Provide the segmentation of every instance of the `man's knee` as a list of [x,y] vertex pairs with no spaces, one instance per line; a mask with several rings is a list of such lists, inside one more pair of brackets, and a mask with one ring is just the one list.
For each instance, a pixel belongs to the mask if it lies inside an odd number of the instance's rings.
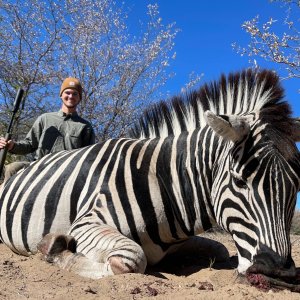
[[29,162],[23,161],[19,162],[14,162],[9,164],[5,166],[4,181],[6,181],[20,170],[27,167],[29,164]]

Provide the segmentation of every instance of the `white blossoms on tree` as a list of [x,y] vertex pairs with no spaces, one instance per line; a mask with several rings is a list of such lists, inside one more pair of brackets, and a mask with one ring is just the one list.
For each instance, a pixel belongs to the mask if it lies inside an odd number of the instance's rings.
[[174,24],[163,24],[156,5],[148,5],[148,22],[134,32],[141,32],[135,35],[129,33],[129,28],[126,22],[129,18],[128,11],[122,3],[111,0],[76,0],[50,1],[30,0],[26,1],[14,0],[0,1],[0,116],[0,127],[7,123],[9,110],[17,87],[22,86],[25,90],[26,106],[17,124],[19,133],[26,133],[36,116],[43,112],[60,108],[59,86],[65,77],[72,76],[79,78],[84,86],[83,100],[80,106],[80,113],[92,122],[99,140],[124,134],[142,108],[149,104],[161,87],[170,76],[167,68],[174,57],[172,50],[177,31]]
[[[242,55],[248,55],[248,57],[260,57],[268,61],[276,63],[278,68],[283,75],[283,79],[296,78],[300,78],[300,21],[299,17],[300,7],[300,1],[286,0],[271,0],[271,2],[281,2],[282,9],[285,9],[285,17],[283,22],[276,20],[271,17],[267,22],[261,24],[258,16],[249,21],[245,21],[242,25],[242,27],[250,36],[250,43],[245,47],[238,46],[236,42],[232,46]],[[253,58],[250,61],[255,62]]]

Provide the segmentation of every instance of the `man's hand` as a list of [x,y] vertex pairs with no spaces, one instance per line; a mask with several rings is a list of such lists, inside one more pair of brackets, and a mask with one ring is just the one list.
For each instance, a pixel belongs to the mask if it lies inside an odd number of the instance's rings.
[[4,149],[5,147],[9,150],[13,149],[14,145],[14,141],[12,140],[7,141],[2,137],[0,137],[0,149]]

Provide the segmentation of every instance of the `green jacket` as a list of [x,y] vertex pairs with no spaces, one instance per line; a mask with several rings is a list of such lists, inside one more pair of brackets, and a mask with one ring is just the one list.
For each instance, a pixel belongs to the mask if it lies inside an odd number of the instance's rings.
[[67,115],[60,110],[59,112],[46,113],[37,118],[37,119],[23,141],[16,141],[13,149],[9,151],[14,154],[27,154],[36,151],[35,159],[39,159],[49,153],[53,153],[65,150],[75,149],[91,145],[95,143],[95,135],[92,127],[90,123],[79,116],[76,112],[72,114]]

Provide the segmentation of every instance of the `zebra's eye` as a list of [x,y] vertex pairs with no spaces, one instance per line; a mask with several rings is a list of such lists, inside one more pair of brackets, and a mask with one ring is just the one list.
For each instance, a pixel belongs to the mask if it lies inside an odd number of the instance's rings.
[[233,177],[234,184],[239,188],[244,189],[248,188],[247,187],[247,184],[245,180],[241,179],[242,178]]
[[246,189],[247,187],[247,182],[240,176],[242,175],[240,175],[233,170],[230,170],[233,180],[234,184],[239,188],[242,189]]

